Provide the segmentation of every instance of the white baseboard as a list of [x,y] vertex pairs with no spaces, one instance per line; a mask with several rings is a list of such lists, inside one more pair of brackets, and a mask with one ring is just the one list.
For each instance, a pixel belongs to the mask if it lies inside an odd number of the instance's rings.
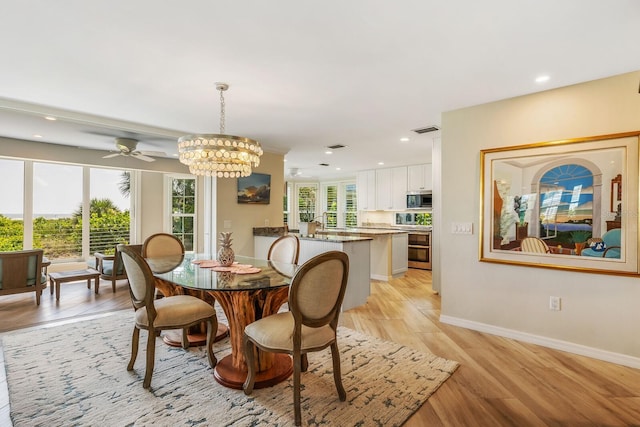
[[603,350],[569,342],[523,332],[496,326],[445,315],[440,315],[440,322],[473,330],[542,346],[579,355],[634,368],[640,369],[640,358],[630,356]]

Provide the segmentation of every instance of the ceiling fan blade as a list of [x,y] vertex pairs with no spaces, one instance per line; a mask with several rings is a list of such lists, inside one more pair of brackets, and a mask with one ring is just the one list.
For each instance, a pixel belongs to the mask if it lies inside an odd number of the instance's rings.
[[139,153],[146,156],[163,157],[168,157],[168,156],[165,152],[155,151],[140,151]]
[[111,158],[116,157],[122,155],[121,153],[114,153],[101,157],[104,158]]
[[153,162],[156,160],[152,158],[144,155],[138,152],[134,152],[130,154],[132,155],[131,156],[144,161],[149,162]]

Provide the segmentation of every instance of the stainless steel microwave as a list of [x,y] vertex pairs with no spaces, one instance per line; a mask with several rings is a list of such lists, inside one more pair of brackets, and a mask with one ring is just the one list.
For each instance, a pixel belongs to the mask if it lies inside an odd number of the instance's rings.
[[406,205],[407,209],[432,209],[432,191],[424,191],[422,192],[413,192],[407,193],[406,199],[407,203]]

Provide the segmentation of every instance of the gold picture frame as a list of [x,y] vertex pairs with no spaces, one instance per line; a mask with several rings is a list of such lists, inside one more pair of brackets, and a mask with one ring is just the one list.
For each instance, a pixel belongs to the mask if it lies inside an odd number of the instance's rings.
[[[480,150],[481,189],[480,205],[479,260],[488,262],[604,274],[639,275],[638,227],[639,153],[640,131],[621,133]],[[615,212],[611,212],[611,202],[614,198],[619,205]],[[624,182],[624,186],[609,183]],[[620,189],[620,194],[610,194]]]

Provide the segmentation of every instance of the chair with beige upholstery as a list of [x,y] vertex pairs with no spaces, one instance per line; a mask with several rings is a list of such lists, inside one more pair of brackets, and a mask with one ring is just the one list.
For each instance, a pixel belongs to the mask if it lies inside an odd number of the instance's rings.
[[183,243],[174,235],[166,233],[158,233],[150,236],[143,242],[142,256],[145,258],[150,258],[184,254],[185,250]]
[[295,424],[301,425],[300,392],[301,372],[306,372],[308,367],[307,353],[322,350],[330,346],[333,363],[333,375],[340,401],[346,401],[346,393],[342,384],[340,368],[340,360],[336,334],[340,311],[346,288],[349,266],[348,254],[338,251],[330,251],[319,255],[309,260],[300,267],[293,277],[289,292],[288,302],[290,310],[265,317],[244,327],[244,350],[248,368],[248,375],[243,387],[245,394],[252,394],[256,373],[255,346],[265,352],[286,353],[293,355],[294,373],[294,382],[293,386],[294,400]]
[[[149,388],[153,372],[156,340],[156,332],[168,329],[184,329],[202,322],[207,323],[206,349],[210,366],[214,367],[217,361],[213,353],[212,347],[217,329],[217,319],[215,310],[210,304],[194,296],[178,295],[155,300],[154,296],[155,288],[154,284],[155,279],[148,265],[135,249],[124,245],[119,245],[118,249],[121,253],[130,284],[130,293],[135,312],[135,324],[132,337],[132,351],[127,370],[132,371],[138,353],[140,329],[148,330],[146,365],[146,370],[143,384],[143,388]],[[182,347],[187,348],[189,344],[186,339],[187,335],[183,333]]]
[[521,240],[520,251],[524,252],[533,253],[550,253],[550,249],[546,243],[542,239],[535,237],[527,237]]
[[299,251],[300,245],[298,237],[294,235],[284,235],[275,240],[270,247],[268,252],[267,259],[271,261],[276,261],[291,264],[297,264],[299,255]]

